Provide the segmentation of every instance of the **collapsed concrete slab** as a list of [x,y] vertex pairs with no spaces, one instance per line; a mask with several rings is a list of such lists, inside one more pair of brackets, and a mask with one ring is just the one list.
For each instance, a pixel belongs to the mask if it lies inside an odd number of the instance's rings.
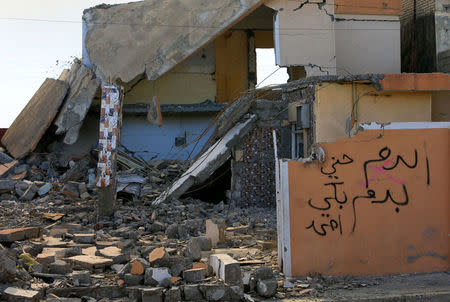
[[73,144],[77,141],[80,129],[99,87],[99,83],[96,78],[94,72],[89,68],[83,65],[80,60],[75,60],[70,70],[62,73],[59,79],[65,81],[70,86],[68,94],[65,99],[62,107],[54,123],[57,127],[56,134],[65,134],[64,141],[65,144]]
[[86,65],[95,67],[97,75],[104,81],[111,83],[120,78],[124,82],[129,82],[139,75],[145,74],[149,80],[153,80],[167,72],[210,42],[217,36],[259,6],[263,1],[257,0],[186,1],[170,0],[166,1],[148,0],[139,2],[111,6],[103,5],[85,10],[83,17],[83,61]]
[[2,143],[13,157],[18,158],[22,158],[30,152],[34,150],[42,137],[55,117],[67,93],[69,85],[63,81],[47,78],[29,102],[18,116],[2,138]]
[[252,115],[243,122],[238,123],[225,134],[222,139],[219,140],[198,158],[185,173],[155,200],[151,203],[155,206],[171,198],[177,198],[181,196],[192,187],[203,183],[219,168],[231,157],[231,148],[235,141],[245,135],[251,130],[256,119],[256,115]]

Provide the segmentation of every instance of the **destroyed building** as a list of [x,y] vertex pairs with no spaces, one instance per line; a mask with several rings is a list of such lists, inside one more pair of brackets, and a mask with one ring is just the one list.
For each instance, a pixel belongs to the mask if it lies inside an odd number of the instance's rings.
[[[0,209],[4,218],[0,225],[0,283],[8,284],[1,294],[9,300],[70,297],[114,300],[125,297],[133,301],[252,301],[266,298],[353,299],[352,294],[334,291],[361,289],[363,295],[372,295],[386,284],[403,284],[405,279],[383,279],[382,286],[369,277],[348,282],[348,276],[363,276],[444,272],[449,270],[449,191],[444,189],[449,181],[450,75],[442,73],[401,73],[401,0],[349,1],[232,0],[199,2],[150,0],[118,5],[101,5],[83,11],[83,57],[57,79],[47,79],[1,140],[8,154],[0,152]],[[290,77],[288,84],[256,88],[256,48],[273,48],[278,66],[287,67]],[[444,300],[450,296],[447,273],[432,275],[434,288]],[[418,289],[407,289],[419,295],[435,297]],[[426,277],[407,275],[422,282]],[[402,293],[392,297],[402,299]]]

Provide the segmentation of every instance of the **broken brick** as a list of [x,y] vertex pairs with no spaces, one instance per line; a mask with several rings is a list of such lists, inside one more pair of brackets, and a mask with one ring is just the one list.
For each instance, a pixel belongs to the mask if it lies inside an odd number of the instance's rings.
[[18,241],[35,238],[40,237],[41,233],[41,228],[39,227],[28,227],[24,228],[17,228],[2,230],[0,232],[0,242],[11,242]]
[[112,265],[113,261],[110,259],[97,256],[80,255],[76,256],[75,256],[65,259],[74,265],[72,266],[79,267],[91,270],[98,268],[104,268]]
[[74,241],[78,243],[90,244],[94,242],[96,235],[94,234],[74,234],[73,236]]
[[140,275],[144,274],[145,268],[144,266],[141,262],[137,260],[133,260],[131,263],[131,274],[136,275]]
[[168,253],[165,251],[164,247],[160,247],[153,250],[149,255],[149,261],[151,265],[155,264],[162,261],[163,260],[168,257]]
[[205,221],[206,229],[206,237],[210,238],[213,247],[216,247],[218,243],[221,243],[225,241],[225,231],[226,227],[224,222],[222,221],[215,223],[210,219],[209,219]]

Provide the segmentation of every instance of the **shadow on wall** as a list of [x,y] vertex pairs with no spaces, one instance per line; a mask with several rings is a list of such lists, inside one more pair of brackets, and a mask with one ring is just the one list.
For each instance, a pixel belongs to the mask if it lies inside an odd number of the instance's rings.
[[[121,143],[128,149],[134,152],[139,156],[146,160],[155,159],[173,159],[186,160],[189,156],[194,157],[205,143],[214,129],[210,129],[208,133],[199,141],[197,145],[194,143],[184,148],[181,146],[184,142],[188,143],[194,141],[208,126],[212,120],[213,116],[209,114],[193,114],[185,115],[178,115],[164,116],[164,125],[160,127],[149,123],[144,116],[125,115],[122,128],[122,138]],[[62,152],[71,156],[89,153],[90,150],[97,145],[98,141],[99,125],[99,118],[97,113],[90,112],[87,116],[81,129],[78,141],[73,145],[63,145]]]

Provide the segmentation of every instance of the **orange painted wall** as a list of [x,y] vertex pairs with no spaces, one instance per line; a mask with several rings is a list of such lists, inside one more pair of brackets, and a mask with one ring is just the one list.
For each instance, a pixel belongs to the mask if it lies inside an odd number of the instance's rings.
[[[364,131],[353,137],[322,145],[326,153],[326,161],[321,165],[314,163],[289,162],[289,193],[292,275],[300,277],[317,271],[325,275],[374,275],[398,273],[449,271],[450,221],[450,129],[420,129],[416,130],[376,130]],[[388,193],[398,204],[388,198],[386,202],[372,203],[378,200],[383,201]],[[364,167],[365,162],[369,183],[366,189]],[[390,170],[376,169],[382,167],[390,168],[397,163],[396,167]],[[334,186],[335,185],[338,199],[334,199]],[[373,194],[367,190],[373,190],[375,197],[366,198]],[[417,150],[417,165],[414,157]],[[404,165],[402,158],[411,168]],[[371,160],[380,160],[377,162],[366,162]]]
[[402,11],[401,6],[401,0],[335,0],[335,14],[346,14],[369,15],[401,15]]
[[215,40],[216,54],[215,58],[216,62],[216,71],[215,75],[217,91],[216,96],[216,102],[231,102],[235,100],[244,92],[248,89],[248,56],[247,33],[243,30],[231,30],[220,36]]

